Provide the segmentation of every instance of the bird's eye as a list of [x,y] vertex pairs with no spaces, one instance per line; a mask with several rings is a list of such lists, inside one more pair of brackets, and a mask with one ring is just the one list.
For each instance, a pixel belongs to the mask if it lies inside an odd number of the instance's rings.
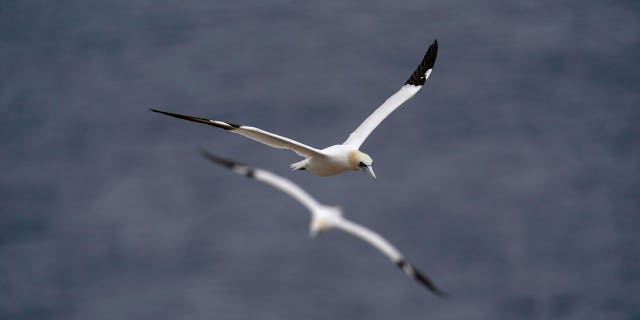
[[362,162],[360,162],[358,166],[361,167],[365,167],[366,165]]

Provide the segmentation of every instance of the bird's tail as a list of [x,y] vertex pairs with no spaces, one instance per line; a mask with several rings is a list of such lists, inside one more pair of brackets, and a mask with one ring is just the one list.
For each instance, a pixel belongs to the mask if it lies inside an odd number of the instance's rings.
[[308,159],[304,159],[304,160],[294,163],[290,164],[290,167],[292,171],[299,170],[305,170],[306,167],[308,163]]

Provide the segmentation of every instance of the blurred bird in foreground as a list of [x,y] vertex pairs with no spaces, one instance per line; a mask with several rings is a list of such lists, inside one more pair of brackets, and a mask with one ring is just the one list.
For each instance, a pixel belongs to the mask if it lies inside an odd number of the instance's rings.
[[446,293],[441,290],[428,278],[407,261],[399,251],[377,233],[369,229],[344,218],[340,207],[324,205],[318,202],[301,188],[289,180],[268,171],[247,166],[209,153],[205,151],[200,152],[211,161],[221,165],[237,173],[272,186],[295,198],[311,212],[310,236],[314,237],[321,232],[336,228],[351,234],[365,241],[376,248],[384,254],[406,274],[422,284],[436,295],[440,297],[447,297]]

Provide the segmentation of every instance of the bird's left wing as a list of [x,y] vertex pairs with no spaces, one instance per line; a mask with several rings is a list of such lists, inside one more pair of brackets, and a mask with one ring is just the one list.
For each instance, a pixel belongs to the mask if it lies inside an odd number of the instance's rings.
[[155,109],[149,109],[152,111],[177,118],[195,122],[202,123],[226,130],[233,133],[239,134],[253,140],[275,148],[292,150],[299,155],[304,157],[323,156],[322,151],[299,142],[292,139],[275,134],[258,128],[221,121],[208,119],[168,112]]
[[427,277],[405,260],[401,253],[386,240],[377,233],[365,227],[343,218],[339,218],[332,222],[335,227],[341,229],[367,242],[379,250],[385,255],[406,274],[419,282],[426,287],[436,295],[442,298],[447,296],[447,294],[441,290]]
[[209,160],[213,162],[221,165],[237,173],[272,186],[282,191],[297,200],[310,211],[318,210],[317,209],[322,206],[310,195],[297,185],[287,179],[284,178],[265,170],[255,168],[224,158],[217,156],[205,151],[201,151],[202,155]]
[[343,144],[352,146],[359,148],[375,128],[391,113],[405,102],[414,96],[422,87],[431,73],[436,59],[438,48],[438,43],[436,39],[428,49],[422,61],[399,91],[390,97],[367,118],[360,125],[357,129],[350,134],[348,138]]

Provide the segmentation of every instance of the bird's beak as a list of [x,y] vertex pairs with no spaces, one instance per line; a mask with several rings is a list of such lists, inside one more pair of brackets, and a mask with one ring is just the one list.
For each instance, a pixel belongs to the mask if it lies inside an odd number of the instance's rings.
[[367,174],[372,178],[375,180],[376,180],[376,177],[374,172],[372,168],[372,166],[360,166],[360,169]]

